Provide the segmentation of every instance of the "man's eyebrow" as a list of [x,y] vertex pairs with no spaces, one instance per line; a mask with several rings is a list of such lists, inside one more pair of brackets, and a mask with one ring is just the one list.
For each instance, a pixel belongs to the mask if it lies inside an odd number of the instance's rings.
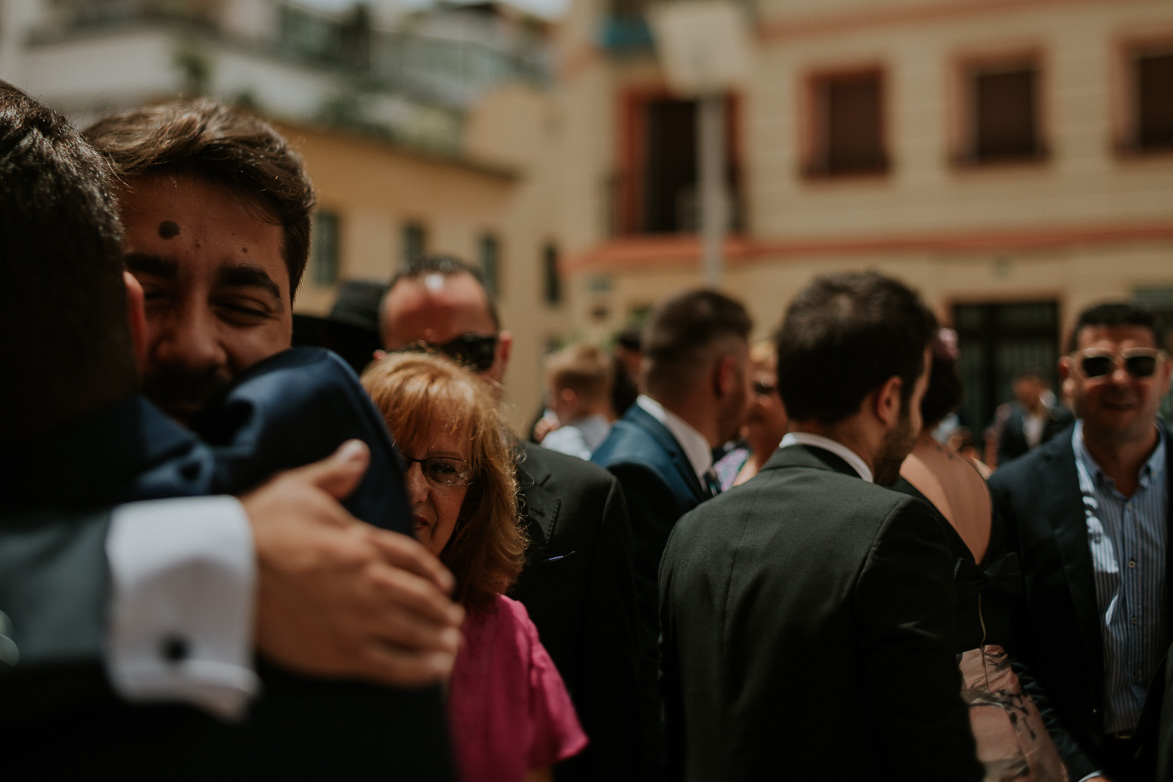
[[280,304],[282,300],[280,289],[267,272],[260,266],[249,264],[229,264],[221,267],[217,274],[217,285],[232,287],[244,287],[261,288]]
[[124,256],[124,265],[128,271],[151,275],[173,280],[178,277],[178,262],[172,258],[166,258],[154,255],[142,253],[129,253]]

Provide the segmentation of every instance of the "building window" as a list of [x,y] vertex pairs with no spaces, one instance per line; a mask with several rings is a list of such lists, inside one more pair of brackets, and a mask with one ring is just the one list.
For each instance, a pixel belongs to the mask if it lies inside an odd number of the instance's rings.
[[982,66],[971,69],[968,74],[967,83],[969,101],[970,137],[965,156],[966,162],[987,163],[1038,158],[1043,154],[1039,131],[1038,90],[1038,71],[1034,63],[1018,63],[1001,66]]
[[1139,151],[1173,150],[1173,51],[1166,51],[1137,53],[1132,57],[1131,64],[1133,126],[1131,146]]
[[339,277],[340,218],[336,213],[327,211],[316,211],[313,219],[311,260],[312,278],[315,285],[326,287],[336,284]]
[[1013,398],[1013,378],[1024,370],[1039,371],[1057,392],[1057,365],[1061,338],[1057,301],[1035,301],[1010,303],[962,304],[954,306],[952,315],[960,346],[959,372],[965,389],[965,396],[959,414],[963,425],[970,428],[979,442],[984,428],[992,422],[996,406]]
[[[675,99],[660,95],[632,95],[627,98],[620,137],[622,145],[619,156],[623,166],[610,183],[611,229],[618,235],[693,233],[698,227],[697,101]],[[726,194],[730,217],[729,228],[737,231],[742,225],[740,205],[740,173],[737,162],[738,101],[728,97],[725,102],[725,160]]]
[[427,236],[426,229],[420,224],[413,221],[405,224],[402,233],[402,260],[406,261],[427,254]]
[[885,150],[883,112],[883,80],[879,70],[817,77],[811,81],[811,118],[807,172],[810,176],[827,176],[884,173],[888,168],[888,158]]
[[562,287],[558,264],[558,249],[552,244],[547,244],[543,251],[544,285],[545,302],[552,307],[558,305],[562,299]]
[[500,270],[499,266],[500,248],[498,238],[491,234],[484,234],[479,241],[479,253],[481,270],[485,280],[485,284],[490,297],[495,299],[500,296]]

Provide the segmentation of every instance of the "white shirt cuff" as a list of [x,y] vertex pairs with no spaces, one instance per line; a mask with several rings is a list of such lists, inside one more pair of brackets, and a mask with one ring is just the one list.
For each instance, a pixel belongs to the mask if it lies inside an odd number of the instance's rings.
[[251,644],[256,574],[255,556],[249,523],[240,502],[231,497],[201,497],[133,503],[115,508],[105,546],[111,574],[110,628],[105,662],[110,681],[120,695],[130,701],[184,701],[228,720],[241,718],[260,685],[252,666]]

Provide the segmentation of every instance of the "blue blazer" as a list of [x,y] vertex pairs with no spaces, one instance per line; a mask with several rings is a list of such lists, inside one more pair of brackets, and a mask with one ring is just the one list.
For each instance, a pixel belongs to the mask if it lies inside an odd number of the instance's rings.
[[[328,455],[347,437],[358,436],[372,447],[372,463],[366,478],[347,502],[357,515],[390,527],[406,527],[407,511],[401,473],[386,429],[352,371],[326,350],[296,349],[258,365],[228,391],[222,404],[200,419],[219,445],[206,446],[141,397],[127,398],[67,427],[30,448],[0,484],[0,610],[9,615],[21,657],[15,666],[0,666],[0,735],[5,735],[6,768],[16,778],[73,778],[107,764],[126,779],[169,778],[346,778],[393,772],[407,779],[452,779],[445,716],[438,688],[402,690],[300,676],[259,661],[263,690],[243,724],[228,726],[187,705],[130,704],[113,695],[101,663],[110,588],[104,546],[110,506],[131,501],[245,490],[277,471]],[[68,752],[44,753],[46,735]]]
[[402,478],[403,464],[382,418],[351,367],[332,351],[298,346],[256,364],[240,377],[219,402],[213,404],[193,422],[193,428],[214,451],[216,491],[238,494],[256,486],[278,471],[305,465],[329,456],[344,440],[355,438],[365,441],[371,451],[371,465],[356,490],[342,504],[355,516],[379,527],[412,535],[409,507]]
[[[1010,545],[1020,552],[1026,596],[1015,616],[1013,658],[1026,666],[1036,681],[1036,686],[1027,686],[1045,720],[1072,779],[1078,779],[1099,768],[1103,731],[1104,663],[1092,562],[1070,426],[1030,452],[995,471],[988,482],[992,496],[1006,524]],[[1173,446],[1164,427],[1160,427],[1168,449]],[[1166,601],[1170,599],[1171,578],[1166,578]],[[1150,689],[1149,698],[1161,699],[1161,691]],[[1173,470],[1166,469],[1173,498]]]
[[[633,548],[633,567],[640,634],[639,640],[644,682],[654,681],[658,655],[659,621],[657,615],[658,592],[657,578],[660,561],[669,535],[679,518],[707,497],[708,493],[702,486],[681,446],[665,426],[635,403],[613,426],[608,436],[594,453],[591,460],[607,469],[618,479],[627,502],[631,521]],[[649,699],[656,699],[654,687]]]

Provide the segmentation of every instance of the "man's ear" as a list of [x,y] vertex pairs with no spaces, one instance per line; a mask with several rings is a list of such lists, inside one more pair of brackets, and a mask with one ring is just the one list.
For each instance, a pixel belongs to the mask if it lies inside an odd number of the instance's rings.
[[886,425],[893,425],[900,416],[902,404],[901,393],[904,381],[898,376],[891,376],[873,393],[872,402],[874,415]]
[[512,344],[512,333],[506,329],[498,333],[498,339],[496,363],[499,367],[499,375],[502,380],[506,372],[511,354]]
[[730,355],[721,355],[714,364],[712,371],[712,386],[714,394],[717,399],[724,399],[732,390],[737,379],[736,364],[735,358]]
[[127,316],[136,362],[141,375],[146,364],[147,344],[145,317],[145,301],[144,292],[139,282],[129,271],[123,271],[127,300]]

